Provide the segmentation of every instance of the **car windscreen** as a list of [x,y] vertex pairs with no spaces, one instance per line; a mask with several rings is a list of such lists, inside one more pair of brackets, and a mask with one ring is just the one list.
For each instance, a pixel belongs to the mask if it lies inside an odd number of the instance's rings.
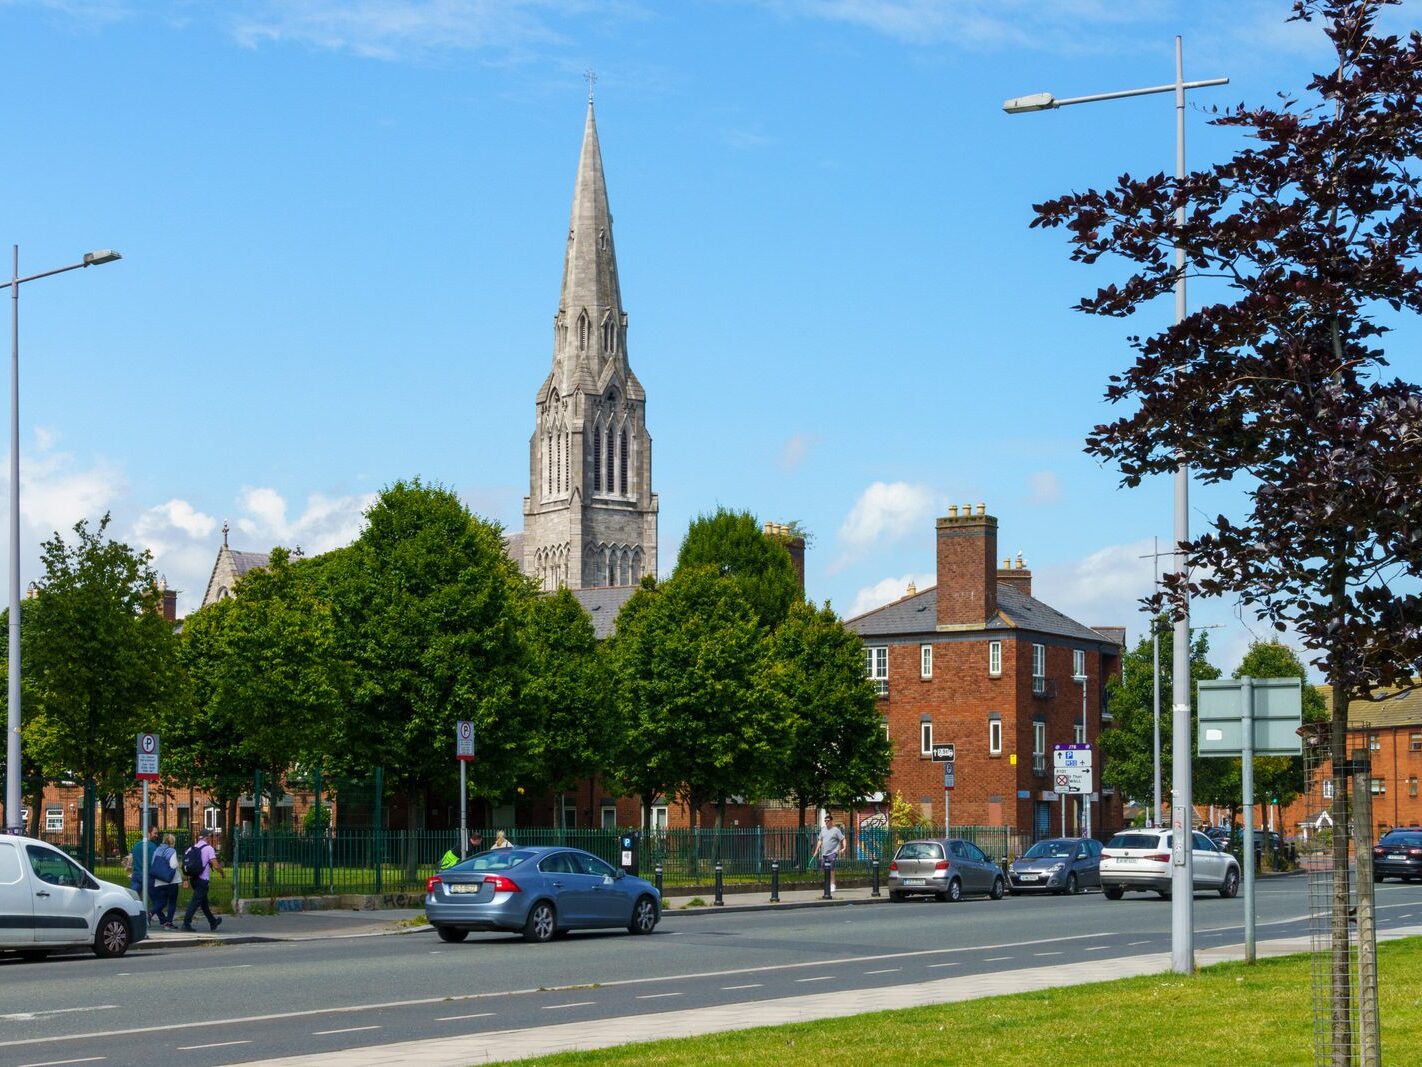
[[936,843],[928,842],[908,842],[901,846],[897,853],[895,858],[905,860],[932,859],[936,860],[943,858],[942,846]]
[[1384,846],[1401,847],[1422,847],[1422,833],[1393,831],[1384,835],[1379,843]]
[[1034,845],[1025,853],[1023,858],[1028,859],[1055,858],[1068,858],[1074,855],[1078,844],[1074,841],[1060,840],[1041,841]]
[[1168,847],[1168,839],[1164,841],[1156,834],[1118,834],[1111,839],[1107,847],[1114,849],[1155,849],[1163,846]]
[[496,849],[476,855],[450,868],[451,871],[462,872],[502,871],[516,867],[534,856],[533,852],[525,850]]

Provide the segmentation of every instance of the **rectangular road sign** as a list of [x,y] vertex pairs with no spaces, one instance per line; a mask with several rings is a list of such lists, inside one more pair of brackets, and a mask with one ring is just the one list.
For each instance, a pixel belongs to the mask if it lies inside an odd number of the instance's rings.
[[[1257,678],[1252,680],[1254,737],[1254,755],[1298,755],[1301,751],[1301,740],[1298,734],[1302,715],[1301,678]],[[1243,734],[1241,696],[1242,681],[1235,679],[1201,680],[1198,684],[1198,752],[1199,756],[1238,757],[1243,753]]]
[[1093,750],[1089,744],[1054,745],[1054,791],[1059,794],[1088,794],[1092,792]]
[[955,765],[951,762],[944,762],[944,788],[946,792],[955,788]]
[[461,761],[473,761],[475,757],[476,746],[474,724],[467,720],[461,720],[457,723],[456,742],[456,758]]
[[155,781],[159,779],[159,738],[157,734],[142,733],[137,736],[135,779],[142,781]]
[[945,744],[934,744],[931,749],[931,757],[933,761],[938,762],[953,763],[955,760],[955,751],[956,747],[954,743],[947,743]]

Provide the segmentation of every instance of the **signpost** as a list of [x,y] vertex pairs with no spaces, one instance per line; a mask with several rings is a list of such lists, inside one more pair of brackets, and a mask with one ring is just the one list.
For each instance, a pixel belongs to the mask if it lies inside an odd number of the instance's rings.
[[1298,731],[1302,718],[1302,680],[1298,678],[1270,679],[1243,678],[1208,680],[1198,682],[1198,752],[1201,757],[1240,757],[1244,821],[1242,861],[1245,915],[1245,961],[1255,961],[1255,890],[1253,762],[1254,755],[1300,755],[1302,744]]
[[[1076,795],[1088,798],[1092,792],[1094,752],[1090,744],[1074,743],[1055,745],[1053,754],[1054,766],[1054,790],[1062,799],[1062,837],[1067,835],[1066,810],[1066,795]],[[1087,820],[1083,828],[1085,836],[1090,834],[1089,799],[1082,802],[1086,805]]]
[[473,721],[461,720],[457,722],[456,739],[456,758],[459,764],[460,776],[460,839],[459,852],[461,859],[467,858],[468,844],[467,805],[467,765],[475,759],[475,734]]
[[931,749],[931,757],[934,762],[938,762],[944,764],[945,822],[945,833],[948,833],[951,822],[951,792],[955,786],[955,769],[956,747],[954,743],[934,744]]
[[150,910],[149,861],[148,836],[149,826],[149,782],[159,780],[159,738],[157,734],[142,733],[137,736],[135,778],[142,782],[141,825],[140,851],[141,857],[142,899],[146,915]]

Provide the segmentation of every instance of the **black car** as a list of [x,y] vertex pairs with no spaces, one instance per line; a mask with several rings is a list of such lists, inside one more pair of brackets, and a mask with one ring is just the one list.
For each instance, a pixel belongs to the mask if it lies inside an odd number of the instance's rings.
[[1387,831],[1373,850],[1374,882],[1381,882],[1388,877],[1395,877],[1405,881],[1412,879],[1422,880],[1422,828],[1404,828]]

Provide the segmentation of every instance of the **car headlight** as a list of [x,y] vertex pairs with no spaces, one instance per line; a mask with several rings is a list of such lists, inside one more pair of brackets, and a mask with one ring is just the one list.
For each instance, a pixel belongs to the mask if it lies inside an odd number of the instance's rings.
[[1057,863],[1050,868],[1051,872],[1056,873],[1060,872],[1066,868],[1066,863]]

